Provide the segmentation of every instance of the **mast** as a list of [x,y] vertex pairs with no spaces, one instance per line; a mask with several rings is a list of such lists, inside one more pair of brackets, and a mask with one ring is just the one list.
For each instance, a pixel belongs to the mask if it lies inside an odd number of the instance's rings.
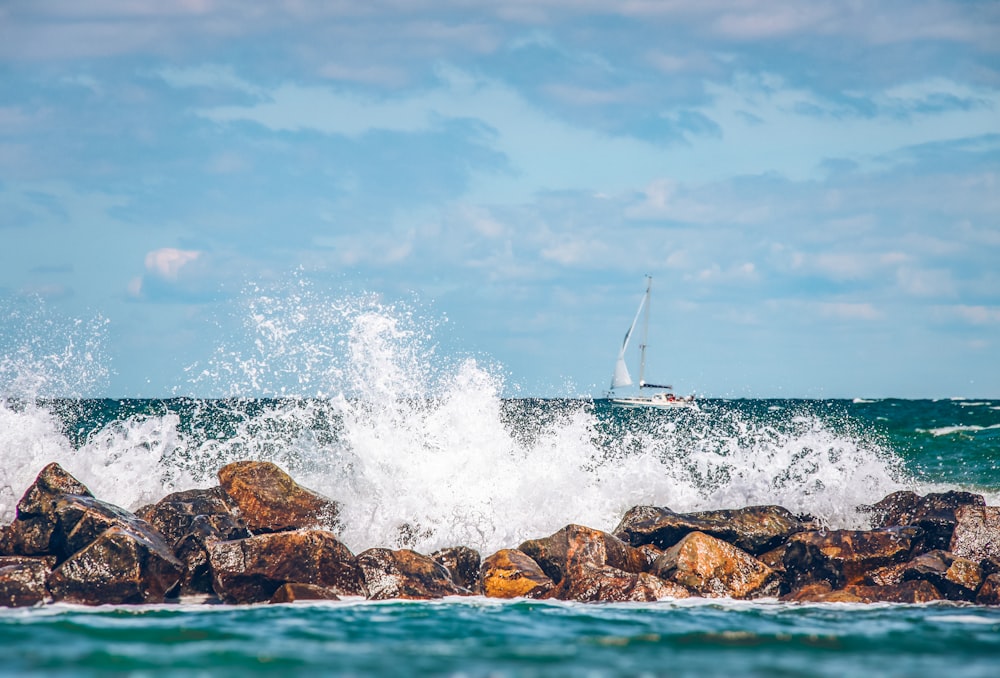
[[644,297],[644,310],[643,331],[642,340],[640,344],[640,358],[639,385],[640,391],[645,385],[644,379],[645,363],[645,359],[648,337],[650,306],[650,301],[652,276],[646,275],[647,285]]

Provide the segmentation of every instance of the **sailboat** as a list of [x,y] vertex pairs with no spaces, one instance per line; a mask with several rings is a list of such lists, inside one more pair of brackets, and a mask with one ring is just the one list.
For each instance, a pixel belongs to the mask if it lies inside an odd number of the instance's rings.
[[[608,398],[614,406],[638,408],[659,408],[663,409],[680,407],[697,408],[693,396],[677,397],[672,392],[672,386],[645,382],[644,378],[649,318],[649,306],[652,282],[652,276],[646,276],[646,289],[634,318],[624,338],[615,367]],[[633,385],[633,383],[624,358],[639,319],[643,315],[643,335],[640,345],[639,394],[632,396],[616,395],[614,390]],[[658,391],[649,395],[642,395],[643,388]]]

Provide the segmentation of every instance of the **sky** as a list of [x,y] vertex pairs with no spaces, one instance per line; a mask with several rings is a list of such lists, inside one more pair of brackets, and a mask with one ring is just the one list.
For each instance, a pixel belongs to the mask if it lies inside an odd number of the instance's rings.
[[723,397],[1000,397],[1000,2],[928,0],[803,2],[778,0],[370,0],[366,2],[291,0],[3,0],[0,7],[0,337],[9,382],[17,356],[93,363],[85,380],[54,379],[55,390],[116,397],[213,396],[225,387],[190,378],[223,351],[252,351],[257,336],[240,329],[262,299],[291,298],[306,284],[311,298],[334,307],[353,295],[371,295],[430,320],[431,342],[440,356],[471,356],[503,373],[506,395],[601,396],[649,274],[654,277],[646,378],[673,383],[678,393]]

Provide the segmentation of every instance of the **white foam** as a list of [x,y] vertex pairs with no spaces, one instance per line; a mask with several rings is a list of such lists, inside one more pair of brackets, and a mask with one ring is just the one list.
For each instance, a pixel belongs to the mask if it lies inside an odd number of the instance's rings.
[[232,431],[217,441],[204,433],[217,405],[195,409],[188,424],[176,414],[136,415],[109,424],[74,449],[51,411],[36,405],[20,409],[0,401],[0,519],[10,520],[16,500],[45,463],[58,461],[103,499],[133,509],[172,491],[213,485],[218,467],[237,459],[269,459],[286,469],[302,484],[343,502],[344,540],[355,552],[373,546],[410,546],[424,552],[461,543],[487,552],[551,533],[571,521],[610,531],[629,507],[646,503],[684,511],[774,503],[819,517],[832,527],[861,527],[865,520],[853,509],[902,487],[896,460],[879,440],[847,422],[831,422],[790,406],[761,420],[739,412],[739,406],[707,407],[685,419],[654,418],[632,426],[606,425],[589,401],[574,401],[518,415],[501,400],[506,384],[500,369],[477,360],[440,355],[434,340],[438,322],[410,306],[382,304],[375,296],[328,300],[297,282],[290,291],[268,295],[256,289],[247,297],[247,348],[223,345],[208,365],[192,367],[192,391],[210,385],[235,396],[291,395],[249,417],[240,402],[232,404]]

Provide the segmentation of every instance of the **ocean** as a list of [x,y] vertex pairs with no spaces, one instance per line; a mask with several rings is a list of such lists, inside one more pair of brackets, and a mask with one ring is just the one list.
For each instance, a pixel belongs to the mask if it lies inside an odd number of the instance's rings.
[[[0,369],[0,522],[10,522],[20,496],[45,464],[56,461],[105,500],[133,510],[174,491],[215,485],[218,468],[239,459],[273,460],[301,484],[344,503],[342,541],[356,553],[374,546],[407,547],[423,552],[464,544],[486,555],[576,523],[610,531],[631,506],[649,504],[685,511],[775,503],[814,517],[830,528],[867,528],[862,507],[902,488],[923,493],[961,488],[983,494],[990,505],[1000,504],[1000,400],[701,399],[697,410],[655,411],[616,409],[604,400],[507,398],[498,370],[472,359],[444,360],[416,345],[384,314],[360,315],[339,350],[346,358],[331,362],[319,343],[287,351],[291,335],[264,318],[261,354],[221,360],[198,373],[228,384],[229,397],[113,400],[74,396],[73,363],[92,371],[88,356],[60,354],[54,363],[15,353]],[[996,676],[1000,659],[1000,609],[957,603],[914,605],[801,604],[695,599],[642,604],[584,604],[471,597],[428,602],[336,602],[241,606],[184,602],[172,605],[83,607],[61,604],[0,611],[0,675],[103,676],[231,675],[649,676]],[[265,379],[280,372],[299,375],[302,396],[258,399],[239,395],[271,390]]]

